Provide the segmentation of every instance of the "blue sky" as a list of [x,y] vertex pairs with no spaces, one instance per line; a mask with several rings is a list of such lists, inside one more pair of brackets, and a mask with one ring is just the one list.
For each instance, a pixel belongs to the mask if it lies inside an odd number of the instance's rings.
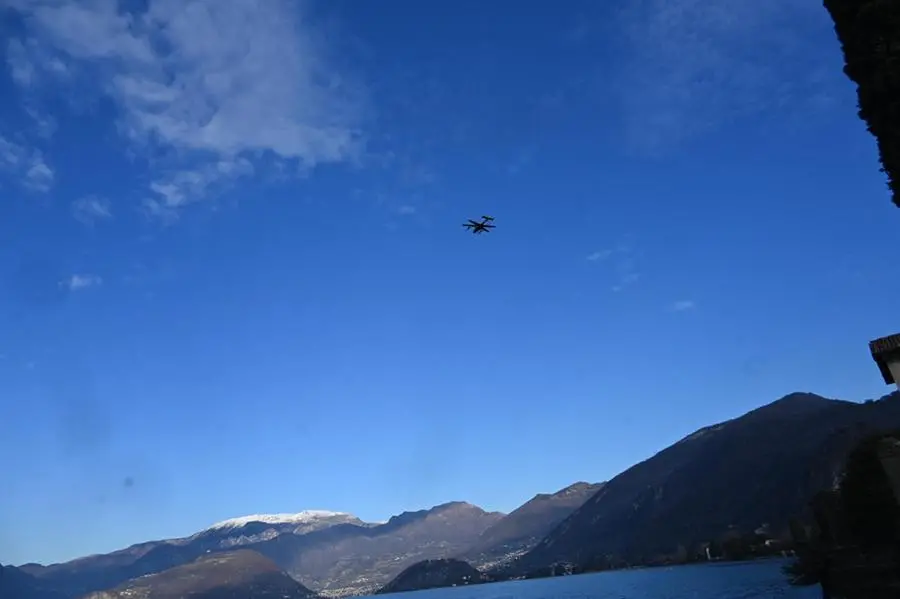
[[[900,287],[880,258],[894,254],[898,213],[890,204],[872,140],[856,116],[854,89],[841,73],[842,59],[824,8],[802,0],[732,0],[715,9],[698,0],[526,3],[441,2],[131,1],[8,0],[2,19],[0,90],[0,440],[5,486],[0,494],[0,562],[56,561],[149,539],[189,534],[221,519],[251,513],[327,509],[348,511],[370,521],[456,499],[502,511],[578,480],[603,481],[692,431],[802,389],[855,401],[887,393],[867,352],[867,340],[896,331],[891,297]],[[482,213],[496,216],[496,231],[473,237],[459,223]]]

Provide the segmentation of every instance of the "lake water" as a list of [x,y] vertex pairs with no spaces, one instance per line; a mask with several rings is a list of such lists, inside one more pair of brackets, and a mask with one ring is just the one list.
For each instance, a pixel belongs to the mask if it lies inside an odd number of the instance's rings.
[[822,596],[818,587],[797,588],[788,586],[781,571],[783,560],[766,560],[747,563],[725,563],[607,572],[575,576],[430,590],[383,596],[407,599],[764,599],[775,598],[798,599],[818,599]]

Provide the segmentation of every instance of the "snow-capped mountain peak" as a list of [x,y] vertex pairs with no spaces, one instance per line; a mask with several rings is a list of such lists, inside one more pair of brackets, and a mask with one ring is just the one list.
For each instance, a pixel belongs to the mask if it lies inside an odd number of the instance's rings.
[[255,522],[259,522],[267,524],[300,525],[309,524],[322,520],[339,519],[356,519],[353,515],[347,513],[322,510],[306,510],[293,514],[260,514],[238,517],[222,521],[210,526],[208,530],[236,528]]

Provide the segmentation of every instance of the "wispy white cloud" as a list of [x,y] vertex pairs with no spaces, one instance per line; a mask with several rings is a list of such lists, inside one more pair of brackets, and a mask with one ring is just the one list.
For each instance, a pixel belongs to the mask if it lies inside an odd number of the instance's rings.
[[52,187],[55,176],[53,169],[45,162],[42,152],[36,149],[26,147],[0,136],[0,169],[5,171],[19,178],[21,183],[25,188],[37,192],[47,192]]
[[60,282],[60,286],[64,287],[72,291],[77,291],[102,284],[102,280],[99,276],[87,274],[75,274]]
[[640,278],[640,274],[636,272],[626,272],[621,274],[617,283],[610,288],[614,292],[620,292],[638,282]]
[[601,261],[606,259],[613,255],[614,250],[608,249],[600,250],[593,252],[587,256],[587,261]]
[[34,191],[43,192],[49,191],[53,184],[55,177],[55,173],[44,161],[40,152],[36,151],[32,155],[32,159],[26,170],[23,183],[27,188]]
[[821,51],[821,38],[831,34],[831,26],[820,2],[795,0],[630,0],[617,15],[617,30],[623,34],[620,66],[615,86],[621,101],[627,138],[632,148],[644,151],[654,151],[683,141],[732,120],[794,104],[798,115],[821,103],[821,99],[839,84],[840,71],[834,69],[835,60],[840,61],[836,45],[832,56]]
[[38,83],[47,70],[55,78],[64,78],[69,71],[63,62],[53,57],[42,53],[35,43],[26,43],[19,39],[13,38],[1,50],[6,49],[6,66],[13,81],[19,86],[22,96],[24,110],[34,124],[34,133],[39,137],[45,140],[51,138],[56,129],[57,123],[55,119],[39,108],[39,103],[31,91],[38,87]]
[[617,247],[595,251],[587,256],[587,260],[592,262],[603,263],[611,262],[611,266],[616,280],[610,289],[615,292],[619,292],[637,283],[640,278],[640,273],[637,267],[637,256],[630,244],[620,243]]
[[49,139],[55,133],[57,126],[56,120],[51,116],[46,114],[34,107],[26,107],[25,111],[34,123],[35,128],[35,132],[40,138]]
[[91,195],[77,200],[73,203],[73,213],[76,219],[86,224],[92,224],[100,220],[108,220],[112,218],[111,205],[108,199],[103,198]]
[[7,43],[6,48],[7,65],[9,73],[13,80],[18,84],[25,87],[31,86],[34,82],[36,76],[34,62],[28,57],[25,45],[20,40],[12,39]]
[[689,310],[694,309],[696,306],[695,302],[691,300],[680,300],[672,303],[670,307],[671,310],[677,312]]
[[137,151],[164,146],[176,160],[151,186],[145,204],[158,214],[169,214],[190,202],[204,197],[211,186],[252,172],[248,165],[263,159],[289,164],[300,174],[322,163],[339,163],[357,160],[364,141],[361,130],[366,105],[363,87],[335,65],[328,40],[315,27],[304,3],[287,0],[151,0],[145,12],[121,13],[117,0],[6,0],[13,10],[26,17],[26,36],[11,41],[10,68],[17,83],[32,90],[48,81],[79,79],[80,84],[92,82],[119,106],[121,132]]
[[245,158],[233,156],[210,161],[191,169],[186,168],[160,175],[158,179],[149,185],[152,195],[144,199],[144,206],[149,214],[162,216],[167,213],[169,218],[177,218],[178,209],[187,203],[204,199],[209,192],[221,189],[239,176],[252,174],[254,170],[251,162]]
[[164,201],[151,197],[146,197],[140,202],[139,210],[147,217],[168,225],[178,222],[179,216],[177,205],[171,205]]
[[42,78],[49,75],[55,78],[63,77],[68,74],[68,68],[63,61],[49,53],[47,49],[42,47],[33,40],[23,40],[12,37],[7,44],[6,48],[7,66],[13,81],[27,91],[37,85]]

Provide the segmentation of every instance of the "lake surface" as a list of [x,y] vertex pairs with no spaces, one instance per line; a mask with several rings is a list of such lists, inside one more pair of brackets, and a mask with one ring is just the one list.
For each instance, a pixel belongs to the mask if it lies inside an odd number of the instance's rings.
[[725,563],[620,571],[545,579],[488,584],[475,586],[438,589],[390,595],[384,597],[411,599],[758,599],[780,598],[793,599],[819,599],[822,591],[817,587],[796,588],[788,586],[781,571],[783,560],[767,560],[747,563]]

